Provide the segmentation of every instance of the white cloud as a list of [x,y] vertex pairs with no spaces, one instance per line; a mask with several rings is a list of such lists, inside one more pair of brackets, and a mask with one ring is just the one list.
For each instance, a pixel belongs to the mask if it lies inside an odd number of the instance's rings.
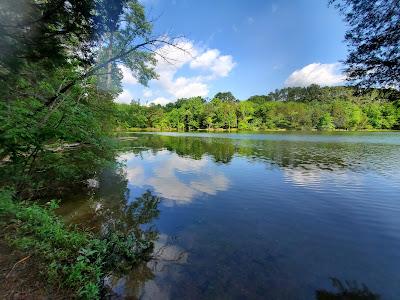
[[[166,45],[160,48],[157,52],[158,53],[157,60],[156,71],[159,75],[159,79],[156,83],[161,89],[163,91],[175,98],[185,97],[189,97],[193,96],[193,91],[190,87],[197,82],[197,78],[189,78],[183,77],[175,78],[175,73],[186,64],[187,64],[196,56],[198,52],[195,48],[192,42],[184,40],[179,42],[176,46]],[[171,101],[164,97],[159,97],[150,102],[160,104],[165,104]]]
[[199,68],[202,69],[207,69],[213,72],[211,76],[218,77],[226,77],[234,67],[237,64],[233,61],[233,57],[229,55],[220,55],[220,51],[216,49],[210,49],[198,56],[190,62],[190,67],[193,69]]
[[271,5],[271,9],[272,13],[276,13],[277,12],[279,7],[278,6],[278,5],[274,3]]
[[345,77],[339,70],[341,64],[335,63],[329,64],[313,63],[301,68],[303,69],[296,70],[286,79],[285,84],[286,87],[300,86],[304,87],[313,84],[317,84],[323,86],[331,86],[339,84],[345,81]]
[[134,85],[138,83],[138,81],[132,74],[132,73],[129,68],[126,67],[122,65],[119,65],[120,70],[121,69],[123,77],[122,82],[124,84]]
[[153,96],[153,92],[149,89],[145,89],[143,92],[143,96],[146,98],[148,98],[152,96]]
[[235,66],[237,64],[233,61],[233,57],[229,55],[225,55],[223,56],[219,56],[216,60],[214,64],[211,68],[211,69],[214,73],[214,75],[222,77],[226,77],[231,71]]
[[193,59],[198,55],[198,49],[196,49],[194,45],[191,41],[183,40],[179,42],[174,46],[172,45],[165,45],[157,50],[157,63],[156,70],[159,72],[174,72]]
[[[179,98],[187,98],[197,96],[207,96],[209,92],[209,82],[216,79],[228,76],[236,64],[231,55],[222,55],[218,49],[205,49],[195,45],[193,41],[183,39],[174,46],[170,45],[165,45],[159,48],[156,52],[157,63],[155,69],[159,76],[158,80],[152,80],[150,83],[151,89],[145,87],[142,93],[143,97],[150,100],[149,103],[161,104],[165,104]],[[133,97],[128,88],[138,84],[138,82],[127,67],[120,66],[123,76],[124,92],[118,97],[117,102],[129,103]],[[177,73],[188,66],[190,71],[183,76],[177,76]]]
[[252,24],[253,24],[255,20],[254,19],[254,18],[250,16],[250,17],[247,18],[247,23],[251,25]]
[[163,97],[157,97],[157,98],[151,101],[151,103],[157,104],[164,105],[170,102],[171,102],[171,100]]
[[133,95],[126,89],[124,89],[122,93],[117,97],[116,102],[121,103],[125,103],[129,104],[133,98]]
[[185,98],[199,96],[206,96],[208,93],[208,87],[206,83],[202,82],[202,78],[200,77],[192,78],[180,77],[173,81],[173,82],[169,89],[171,93],[172,94],[177,98]]
[[193,61],[190,62],[190,67],[193,68],[207,68],[211,67],[217,58],[219,57],[220,53],[217,49],[212,49],[210,50],[209,50],[196,57]]

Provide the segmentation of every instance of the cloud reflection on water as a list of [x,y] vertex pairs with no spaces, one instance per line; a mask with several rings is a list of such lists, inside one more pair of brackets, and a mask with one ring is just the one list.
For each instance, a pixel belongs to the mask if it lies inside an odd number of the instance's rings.
[[299,187],[315,189],[321,189],[326,188],[327,185],[340,185],[345,186],[350,183],[353,188],[362,185],[362,180],[358,178],[352,173],[347,171],[341,170],[322,170],[311,165],[308,165],[306,169],[301,167],[283,168],[282,169],[285,182],[287,182]]
[[119,160],[126,161],[126,172],[129,185],[133,188],[147,188],[149,187],[162,197],[172,201],[174,204],[182,204],[191,202],[197,196],[203,194],[214,195],[219,191],[226,191],[229,187],[229,179],[221,172],[216,170],[213,163],[206,157],[197,160],[187,157],[183,157],[163,149],[155,154],[150,151],[142,152],[140,156],[130,153],[120,155]]

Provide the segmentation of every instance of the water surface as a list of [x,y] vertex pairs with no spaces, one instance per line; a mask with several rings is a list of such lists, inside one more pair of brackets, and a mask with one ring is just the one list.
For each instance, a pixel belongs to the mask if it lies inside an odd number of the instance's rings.
[[336,291],[331,284],[333,278],[352,281],[351,285],[364,285],[383,299],[398,299],[400,289],[400,133],[342,133],[326,134],[310,133],[232,134],[190,133],[133,133],[131,139],[121,142],[121,150],[117,160],[124,165],[122,172],[113,169],[100,172],[89,194],[76,194],[63,204],[60,211],[68,221],[99,229],[115,219],[144,228],[150,228],[149,224],[139,225],[126,215],[127,207],[134,204],[148,191],[162,200],[159,205],[160,215],[150,223],[158,233],[155,243],[154,259],[128,274],[108,279],[117,297],[151,299],[318,299],[316,290]]

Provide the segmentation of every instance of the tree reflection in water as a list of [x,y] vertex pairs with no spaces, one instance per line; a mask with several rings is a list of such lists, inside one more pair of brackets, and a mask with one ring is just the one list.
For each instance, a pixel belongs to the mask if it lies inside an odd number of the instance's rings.
[[[108,224],[108,228],[102,234],[107,243],[113,245],[113,253],[111,253],[107,262],[110,266],[108,269],[112,269],[114,274],[125,273],[134,266],[144,261],[148,261],[151,257],[154,247],[154,242],[158,237],[158,232],[150,222],[159,215],[159,211],[157,207],[160,200],[157,196],[152,195],[149,190],[127,206],[122,217],[114,220]],[[120,266],[119,271],[111,267],[116,265]],[[126,262],[121,264],[121,259]]]
[[397,155],[397,145],[387,145],[383,147],[378,144],[371,144],[367,147],[362,143],[338,143],[334,141],[323,142],[257,139],[235,139],[220,137],[209,137],[205,138],[193,136],[173,136],[150,134],[135,134],[140,138],[133,140],[124,140],[119,143],[120,150],[140,154],[145,149],[151,149],[155,153],[166,149],[183,157],[189,157],[196,160],[200,159],[205,155],[210,156],[216,163],[229,164],[236,155],[255,161],[264,161],[274,166],[285,168],[304,170],[334,171],[367,169],[371,168],[376,171],[384,173],[398,166],[388,165],[389,159],[378,161],[374,159],[377,154],[388,158]]
[[[145,282],[155,277],[146,263],[151,259],[154,248],[154,243],[158,238],[158,232],[151,223],[159,214],[158,206],[160,199],[147,190],[142,196],[138,197],[124,208],[119,218],[114,218],[111,222],[107,222],[107,227],[102,229],[104,239],[113,245],[113,251],[109,256],[107,263],[112,271],[105,279],[105,285],[107,289],[105,297],[109,298],[113,298],[120,294],[120,290],[125,288],[125,283],[129,281],[129,288],[137,290]],[[112,268],[119,265],[118,269]]]
[[359,284],[355,281],[347,281],[347,280],[343,282],[336,278],[331,278],[332,286],[338,291],[332,292],[324,290],[316,290],[316,299],[319,300],[379,300],[380,296],[370,291],[367,286],[363,284]]
[[72,224],[89,229],[97,234],[110,245],[110,251],[104,269],[109,271],[104,280],[103,298],[115,298],[115,295],[121,295],[118,289],[125,288],[123,282],[129,281],[129,288],[138,289],[145,282],[154,277],[152,270],[147,266],[147,262],[151,259],[155,244],[158,239],[158,232],[152,222],[158,217],[160,212],[158,206],[161,199],[150,191],[146,191],[140,196],[133,199],[129,194],[128,183],[124,169],[117,163],[113,163],[108,169],[98,172],[96,178],[92,180],[89,188],[83,193],[79,190],[65,198],[58,212],[63,215],[66,222]]
[[[280,261],[271,263],[268,258],[262,258],[257,249],[269,246],[268,241],[257,243],[249,238],[250,245],[246,251],[238,251],[243,245],[233,243],[228,231],[223,231],[223,226],[233,225],[227,221],[220,226],[194,225],[182,234],[181,230],[165,230],[161,221],[159,227],[161,234],[151,225],[153,218],[158,217],[158,200],[152,193],[168,198],[154,188],[155,184],[146,179],[154,173],[156,167],[165,168],[166,159],[162,155],[188,161],[191,173],[184,169],[178,169],[171,159],[171,174],[186,183],[195,181],[202,173],[192,171],[194,163],[205,161],[216,167],[208,170],[223,169],[227,172],[230,165],[237,166],[236,162],[260,162],[269,169],[280,168],[284,184],[290,179],[290,186],[299,186],[312,187],[304,191],[308,194],[319,188],[318,184],[325,179],[351,182],[354,186],[354,178],[346,177],[351,171],[362,172],[369,170],[391,175],[399,166],[397,159],[377,160],[377,153],[390,158],[397,157],[397,146],[372,144],[367,146],[355,143],[337,143],[331,142],[319,143],[299,141],[240,140],[236,139],[144,135],[137,139],[120,141],[120,153],[132,155],[132,160],[157,155],[157,160],[137,164],[143,167],[143,178],[133,177],[133,181],[128,183],[129,165],[120,172],[112,170],[97,174],[96,179],[100,182],[88,201],[87,196],[78,201],[66,203],[63,208],[71,207],[67,217],[73,223],[83,224],[105,234],[118,230],[149,242],[146,260],[137,263],[133,270],[126,270],[121,274],[110,275],[107,279],[107,284],[114,291],[110,298],[166,298],[170,295],[180,295],[184,298],[208,297],[222,295],[227,286],[231,287],[228,292],[231,296],[243,294],[242,286],[254,299],[258,296],[278,295],[280,299],[290,299],[293,295],[303,299],[316,299],[320,300],[333,299],[380,299],[379,295],[373,293],[364,285],[332,279],[334,290],[329,289],[316,291],[309,285],[302,285],[308,278],[303,281],[297,279],[298,274],[288,266],[287,279],[284,266],[282,273],[279,268]],[[270,272],[257,273],[256,262],[263,267],[261,263],[268,264]],[[215,261],[219,263],[216,272],[208,272],[212,265]],[[213,236],[209,236],[210,228],[222,229]],[[271,219],[277,227],[281,224],[271,213]],[[137,198],[132,199],[150,187],[154,192],[146,192]],[[261,188],[252,195],[263,197]],[[271,202],[272,208],[280,208],[279,204]],[[197,242],[192,244],[191,235],[196,236]],[[183,238],[178,242],[174,240],[175,235]],[[170,174],[160,179],[171,179]],[[193,213],[189,216],[198,217],[199,213]],[[306,232],[318,234],[320,230]],[[164,181],[176,190],[176,186]],[[326,227],[334,233],[334,227]],[[298,260],[302,255],[292,257]],[[276,249],[275,253],[280,254],[280,249]],[[224,241],[231,248],[225,247]],[[219,242],[211,242],[211,238]],[[169,219],[174,225],[175,220]],[[290,282],[288,287],[286,281]]]

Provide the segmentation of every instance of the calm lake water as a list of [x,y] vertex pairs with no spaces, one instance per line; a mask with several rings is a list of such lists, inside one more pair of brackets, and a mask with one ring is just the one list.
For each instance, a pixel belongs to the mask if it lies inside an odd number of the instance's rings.
[[[89,193],[77,193],[63,203],[60,212],[67,221],[84,225],[97,231],[115,220],[146,230],[150,229],[159,232],[155,242],[154,259],[126,275],[108,278],[108,284],[113,287],[115,298],[144,299],[329,299],[317,295],[317,291],[337,291],[332,285],[332,280],[336,279],[343,283],[349,279],[351,287],[364,285],[383,299],[400,299],[400,133],[338,133],[326,134],[310,133],[230,134],[192,133],[134,133],[121,143],[118,161],[123,163],[122,171],[104,170],[92,181]],[[148,216],[136,221],[127,215],[128,207],[146,198],[149,194],[160,197],[158,217]]]

